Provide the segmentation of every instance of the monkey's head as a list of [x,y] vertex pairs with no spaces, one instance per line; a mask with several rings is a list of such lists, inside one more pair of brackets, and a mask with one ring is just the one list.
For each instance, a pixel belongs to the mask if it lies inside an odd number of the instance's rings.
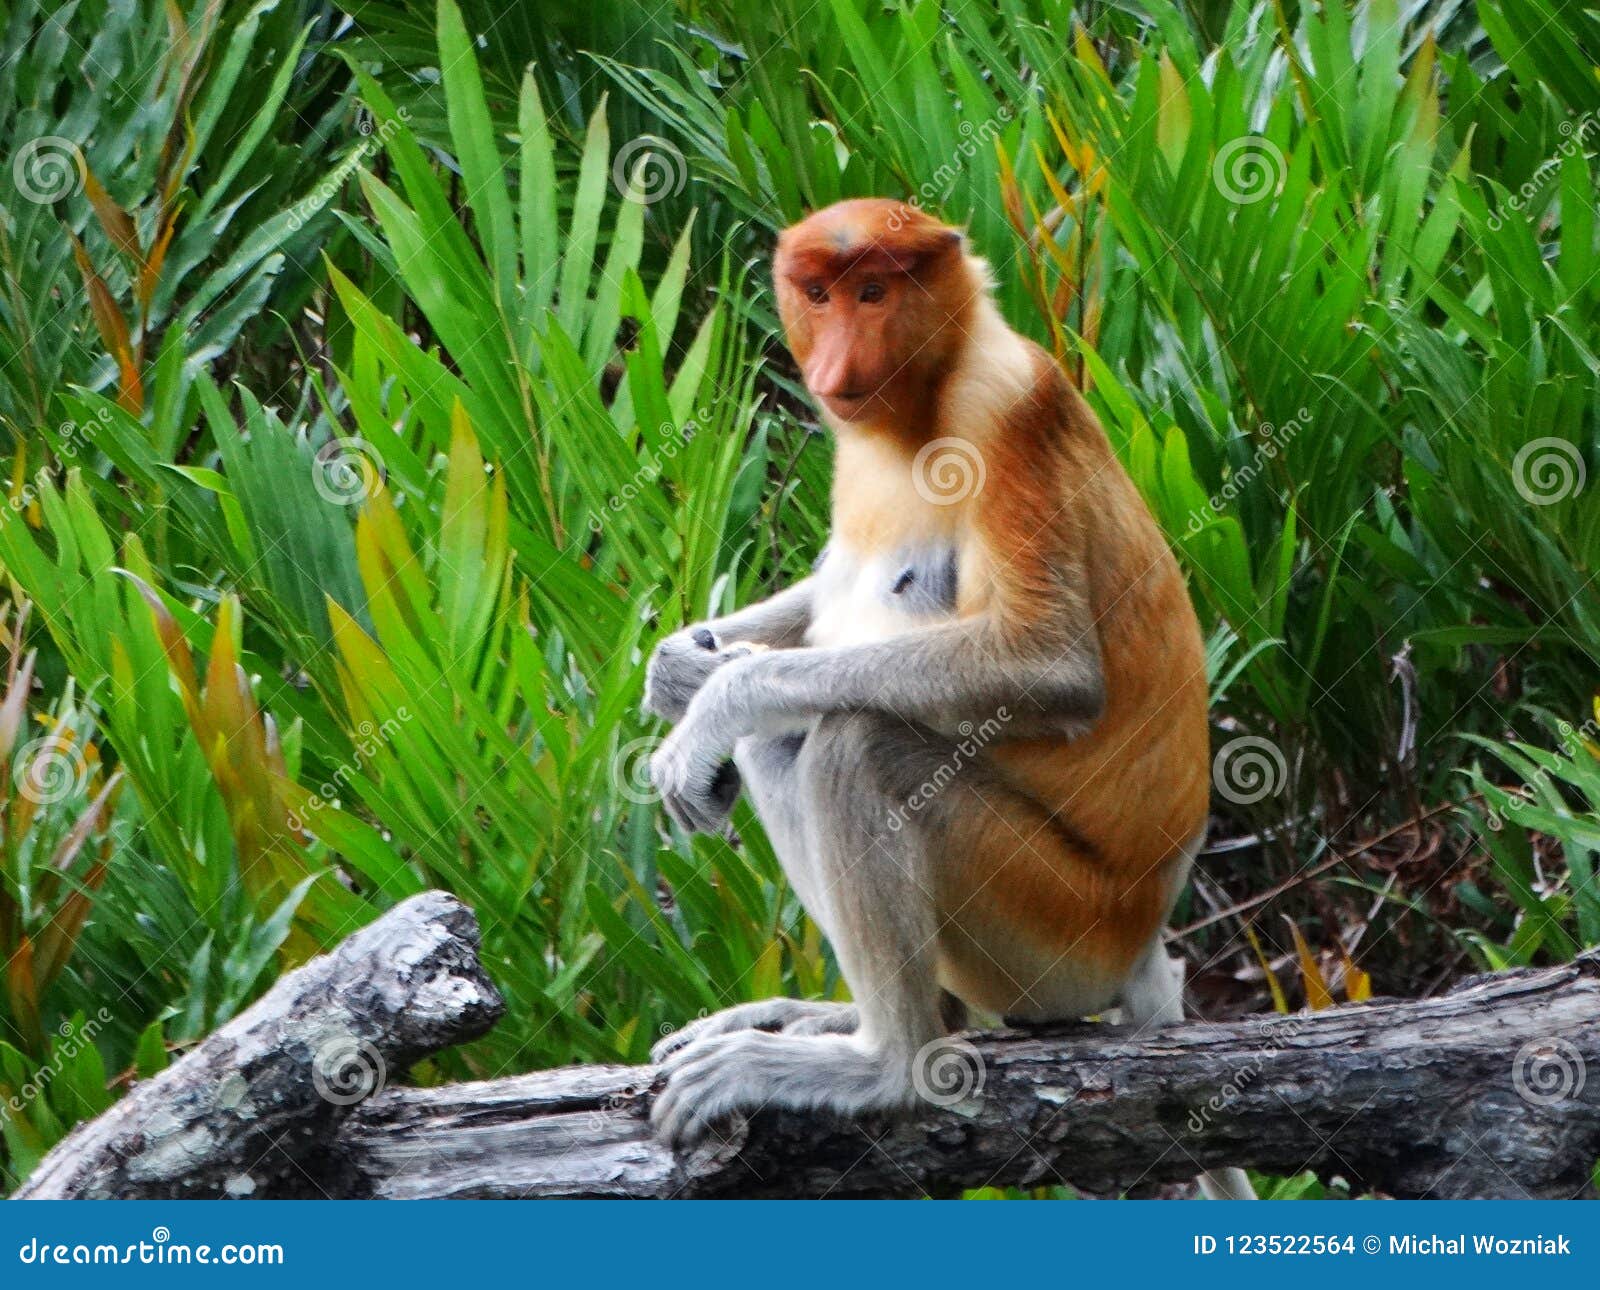
[[904,203],[884,198],[843,201],[812,214],[780,234],[774,264],[777,301],[788,341],[808,389],[837,422],[909,421],[925,410],[941,374],[948,370],[965,335],[964,323],[982,289],[966,259],[963,233]]

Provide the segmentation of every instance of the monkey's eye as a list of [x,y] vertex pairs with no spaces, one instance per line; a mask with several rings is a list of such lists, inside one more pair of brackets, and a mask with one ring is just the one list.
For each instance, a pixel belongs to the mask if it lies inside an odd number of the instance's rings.
[[879,282],[869,282],[862,287],[858,298],[861,303],[872,304],[881,302],[885,296],[885,287]]
[[813,303],[824,303],[827,299],[827,292],[824,288],[817,284],[811,284],[804,289],[808,299]]

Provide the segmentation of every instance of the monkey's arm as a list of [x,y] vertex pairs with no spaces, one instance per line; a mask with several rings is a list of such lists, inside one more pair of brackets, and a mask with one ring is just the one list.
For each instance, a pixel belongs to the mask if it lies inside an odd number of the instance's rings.
[[802,645],[805,631],[811,623],[815,578],[808,577],[769,598],[722,617],[697,625],[712,632],[718,648],[742,641],[765,645],[775,649],[787,649]]
[[953,729],[965,721],[999,720],[1017,735],[1047,725],[1061,732],[1084,728],[1100,717],[1105,699],[1097,635],[1091,623],[1020,642],[1000,632],[986,614],[861,645],[774,651],[735,660],[709,677],[689,706],[686,715],[652,760],[652,775],[670,812],[691,828],[714,831],[722,822],[710,792],[719,764],[739,738],[756,732],[779,731],[820,715],[871,709],[937,728]]
[[1091,627],[1062,639],[1058,645],[1014,643],[996,630],[985,615],[861,645],[802,649],[745,658],[705,688],[689,714],[702,708],[709,728],[734,737],[822,714],[874,709],[937,728],[947,728],[964,720],[991,716],[1004,706],[1014,719],[1078,725],[1094,722],[1105,706],[1097,635]]
[[648,665],[643,706],[646,711],[675,722],[682,719],[690,703],[710,676],[724,665],[752,654],[751,644],[786,650],[801,643],[811,620],[812,579],[808,578],[768,599],[726,616],[693,625],[666,637],[658,645]]

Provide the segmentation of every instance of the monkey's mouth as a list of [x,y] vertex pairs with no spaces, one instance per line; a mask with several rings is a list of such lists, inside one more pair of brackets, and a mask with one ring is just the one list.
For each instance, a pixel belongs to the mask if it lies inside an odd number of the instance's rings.
[[818,396],[827,411],[840,420],[847,421],[856,419],[862,415],[873,395],[869,392],[852,392],[833,395]]

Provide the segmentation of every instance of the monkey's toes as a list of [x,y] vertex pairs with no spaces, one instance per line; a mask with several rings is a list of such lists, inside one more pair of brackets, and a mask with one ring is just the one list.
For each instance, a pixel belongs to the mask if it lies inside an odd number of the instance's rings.
[[760,1032],[742,1031],[737,1033],[708,1036],[687,1043],[664,1063],[667,1085],[655,1099],[651,1118],[658,1135],[676,1149],[690,1148],[740,1112],[758,1107],[768,1099],[752,1060],[762,1040],[771,1039]]
[[695,1040],[697,1032],[697,1023],[689,1023],[659,1040],[651,1047],[650,1060],[652,1064],[660,1065],[675,1053],[686,1047]]

